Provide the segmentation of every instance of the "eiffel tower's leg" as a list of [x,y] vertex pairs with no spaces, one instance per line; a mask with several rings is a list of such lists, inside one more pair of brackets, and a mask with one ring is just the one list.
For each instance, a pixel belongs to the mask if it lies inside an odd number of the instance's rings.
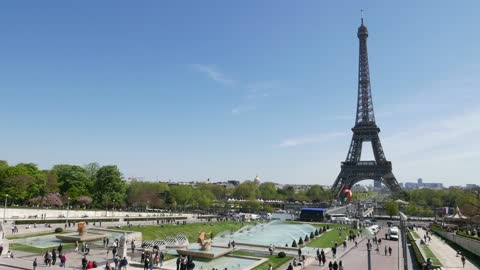
[[351,143],[348,154],[347,155],[346,161],[349,162],[357,162],[361,160],[362,146],[362,142],[363,142],[361,138],[355,135],[353,135]]
[[377,163],[381,163],[386,161],[386,159],[381,143],[378,134],[378,132],[375,137],[371,140],[373,152],[375,159]]
[[344,186],[347,179],[347,177],[343,171],[344,170],[342,170],[335,181],[334,184],[331,189],[333,194],[335,198],[337,198],[341,195],[341,191],[342,191]]
[[397,194],[401,192],[401,188],[398,182],[392,172],[389,172],[383,176],[383,182],[389,189],[392,193],[396,193]]

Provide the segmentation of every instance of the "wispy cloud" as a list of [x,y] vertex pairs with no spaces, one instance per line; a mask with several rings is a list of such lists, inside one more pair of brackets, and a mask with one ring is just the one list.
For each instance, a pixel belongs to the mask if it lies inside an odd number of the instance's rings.
[[291,138],[287,139],[280,143],[280,144],[276,146],[282,148],[292,147],[310,144],[315,144],[324,143],[342,137],[344,137],[348,134],[344,132],[335,132],[333,133],[329,133],[311,136],[306,136]]
[[212,66],[200,64],[192,64],[191,66],[196,70],[206,75],[211,79],[219,83],[226,84],[232,84],[236,82],[234,80],[227,77],[220,71],[214,67]]
[[264,99],[270,96],[270,92],[279,87],[279,83],[272,81],[262,81],[258,82],[250,83],[244,86],[246,90],[246,95],[242,103],[231,110],[232,114],[237,115],[243,112],[254,110],[262,99]]
[[[434,121],[430,121],[405,130],[405,131],[386,138],[384,142],[392,147],[388,151],[393,151],[394,155],[400,158],[408,157],[410,159],[414,156],[418,156],[426,154],[430,154],[435,151],[439,151],[448,147],[453,147],[453,151],[463,151],[463,146],[470,145],[470,147],[479,146],[480,144],[476,138],[480,137],[480,111],[473,111]],[[456,153],[448,151],[447,155],[452,155]]]

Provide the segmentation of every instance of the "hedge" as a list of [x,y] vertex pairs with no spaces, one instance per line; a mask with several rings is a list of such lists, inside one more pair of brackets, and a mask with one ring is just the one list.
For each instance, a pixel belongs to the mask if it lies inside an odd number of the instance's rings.
[[473,236],[463,232],[457,232],[456,234],[460,236],[472,239],[479,241],[480,241],[480,238],[476,236]]
[[176,220],[174,221],[181,220],[185,220],[188,218],[184,216],[178,217],[157,217],[153,216],[151,217],[127,217],[123,219],[126,221],[143,221],[168,220]]
[[[66,218],[62,218],[64,219],[49,219],[43,220],[39,219],[19,220],[15,220],[15,224],[19,225],[26,224],[32,224],[36,223],[37,225],[38,226],[44,224],[53,224],[57,223],[58,224],[62,224],[66,223]],[[102,219],[98,218],[90,218],[92,219],[86,218],[70,218],[67,220],[71,223],[75,222],[75,223],[84,221],[88,221],[89,223],[94,222],[119,222],[119,218],[106,218]]]

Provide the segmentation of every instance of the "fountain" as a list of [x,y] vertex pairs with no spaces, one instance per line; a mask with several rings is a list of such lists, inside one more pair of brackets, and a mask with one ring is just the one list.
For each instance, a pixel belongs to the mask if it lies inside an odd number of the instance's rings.
[[222,247],[212,246],[212,239],[208,239],[208,235],[204,232],[200,232],[198,238],[197,242],[200,246],[198,248],[194,247],[190,247],[186,249],[177,249],[177,254],[185,256],[193,256],[191,257],[196,258],[213,259],[225,255],[229,253],[234,249],[230,248],[226,248]]
[[87,232],[87,226],[85,222],[78,222],[77,227],[78,234],[70,235],[56,235],[56,238],[61,240],[64,242],[77,242],[75,241],[82,242],[89,242],[99,240],[104,238],[108,236],[104,234],[92,234]]

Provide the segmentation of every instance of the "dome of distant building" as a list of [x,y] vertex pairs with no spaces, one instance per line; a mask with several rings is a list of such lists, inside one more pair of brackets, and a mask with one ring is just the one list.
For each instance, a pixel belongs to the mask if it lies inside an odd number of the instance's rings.
[[260,182],[260,179],[258,175],[257,175],[254,180],[256,182]]

